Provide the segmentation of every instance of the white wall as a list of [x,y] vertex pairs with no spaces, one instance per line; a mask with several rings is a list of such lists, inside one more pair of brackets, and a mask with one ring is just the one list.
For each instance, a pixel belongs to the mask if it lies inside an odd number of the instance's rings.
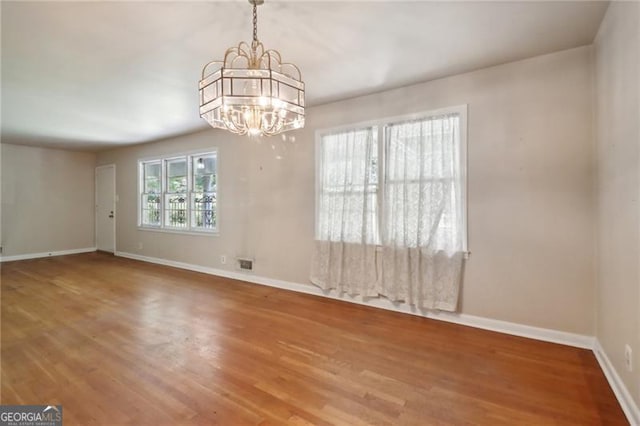
[[2,242],[4,256],[9,256],[89,248],[94,247],[94,172],[96,157],[95,153],[85,153],[5,144],[1,144]]
[[[597,131],[596,135],[598,168],[597,179],[598,211],[597,225],[598,255],[597,336],[612,363],[639,407],[640,405],[640,202],[640,72],[639,61],[640,41],[639,26],[640,4],[636,2],[612,2],[602,23],[595,43],[597,111],[596,115]],[[634,350],[634,374],[626,370],[624,362],[624,344],[629,344]]]
[[[461,104],[469,104],[469,247],[472,253],[465,270],[461,309],[464,313],[541,327],[592,335],[594,330],[594,260],[592,146],[591,47],[583,47],[376,94],[309,108],[306,128],[293,133],[295,144],[276,138],[266,139],[260,144],[250,139],[212,130],[158,142],[99,153],[98,164],[116,163],[118,201],[117,250],[211,267],[233,269],[233,265],[220,265],[219,255],[254,257],[256,275],[307,284],[314,228],[314,132],[318,129]],[[213,147],[220,149],[220,235],[216,237],[187,236],[137,230],[136,223],[136,162],[138,158]]]

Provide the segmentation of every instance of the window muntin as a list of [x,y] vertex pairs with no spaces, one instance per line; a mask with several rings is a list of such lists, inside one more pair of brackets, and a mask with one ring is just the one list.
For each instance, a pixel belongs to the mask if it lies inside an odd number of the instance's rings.
[[178,156],[160,159],[144,160],[139,162],[140,195],[139,218],[139,226],[143,228],[165,229],[182,232],[217,232],[217,151],[198,154]]

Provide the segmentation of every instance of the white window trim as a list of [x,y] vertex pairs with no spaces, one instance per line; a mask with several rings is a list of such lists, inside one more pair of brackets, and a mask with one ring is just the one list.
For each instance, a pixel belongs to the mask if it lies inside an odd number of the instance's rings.
[[[321,144],[323,136],[330,134],[348,130],[355,130],[372,127],[377,127],[379,169],[378,174],[378,188],[383,188],[384,182],[386,157],[384,153],[384,127],[389,124],[449,114],[458,114],[460,118],[460,157],[462,197],[462,235],[463,251],[467,258],[470,253],[468,249],[468,162],[467,155],[468,133],[467,126],[468,104],[461,105],[384,118],[322,129],[316,131],[315,138],[315,214],[314,223],[316,236],[318,233],[319,204],[318,199],[320,191]],[[384,191],[381,190],[378,197],[378,207],[380,212],[384,201]],[[378,218],[379,222],[383,215],[379,214]]]
[[[138,158],[137,163],[137,229],[141,231],[147,231],[173,234],[199,236],[219,236],[220,224],[220,175],[219,171],[220,157],[218,147],[202,150],[196,150],[180,152],[157,156],[151,156]],[[165,206],[164,208],[166,189],[166,161],[174,159],[187,157],[187,191],[185,194],[187,198],[189,206],[191,206],[191,197],[192,179],[191,169],[192,169],[191,159],[200,155],[211,155],[212,153],[216,158],[216,225],[214,230],[205,230],[191,227],[191,207],[189,207],[189,212],[187,220],[189,225],[187,228],[178,228],[165,226]],[[144,186],[142,169],[144,162],[160,161],[161,171],[161,209],[160,226],[142,225],[141,197]]]

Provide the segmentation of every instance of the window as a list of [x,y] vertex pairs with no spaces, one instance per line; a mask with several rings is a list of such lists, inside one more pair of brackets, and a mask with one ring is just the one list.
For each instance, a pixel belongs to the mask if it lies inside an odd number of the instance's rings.
[[370,244],[400,247],[426,247],[453,252],[466,250],[466,160],[465,151],[466,107],[457,107],[405,118],[382,120],[374,124],[318,133],[318,138],[316,239],[320,240]]
[[144,228],[158,229],[181,232],[217,232],[217,152],[207,152],[198,154],[177,156],[168,158],[144,160],[139,162],[140,197],[139,220],[139,226]]
[[379,241],[378,218],[379,185],[378,178],[378,139],[374,126],[345,132],[330,133],[323,136],[321,142],[321,153],[322,163],[319,173],[319,186],[318,233],[321,239],[356,243],[364,239],[366,243],[374,244]]

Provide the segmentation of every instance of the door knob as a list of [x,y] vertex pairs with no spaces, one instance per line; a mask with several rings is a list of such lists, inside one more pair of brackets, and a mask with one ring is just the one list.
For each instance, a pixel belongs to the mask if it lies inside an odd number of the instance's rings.
[[113,211],[111,211],[108,217],[110,218],[114,218],[114,216]]

